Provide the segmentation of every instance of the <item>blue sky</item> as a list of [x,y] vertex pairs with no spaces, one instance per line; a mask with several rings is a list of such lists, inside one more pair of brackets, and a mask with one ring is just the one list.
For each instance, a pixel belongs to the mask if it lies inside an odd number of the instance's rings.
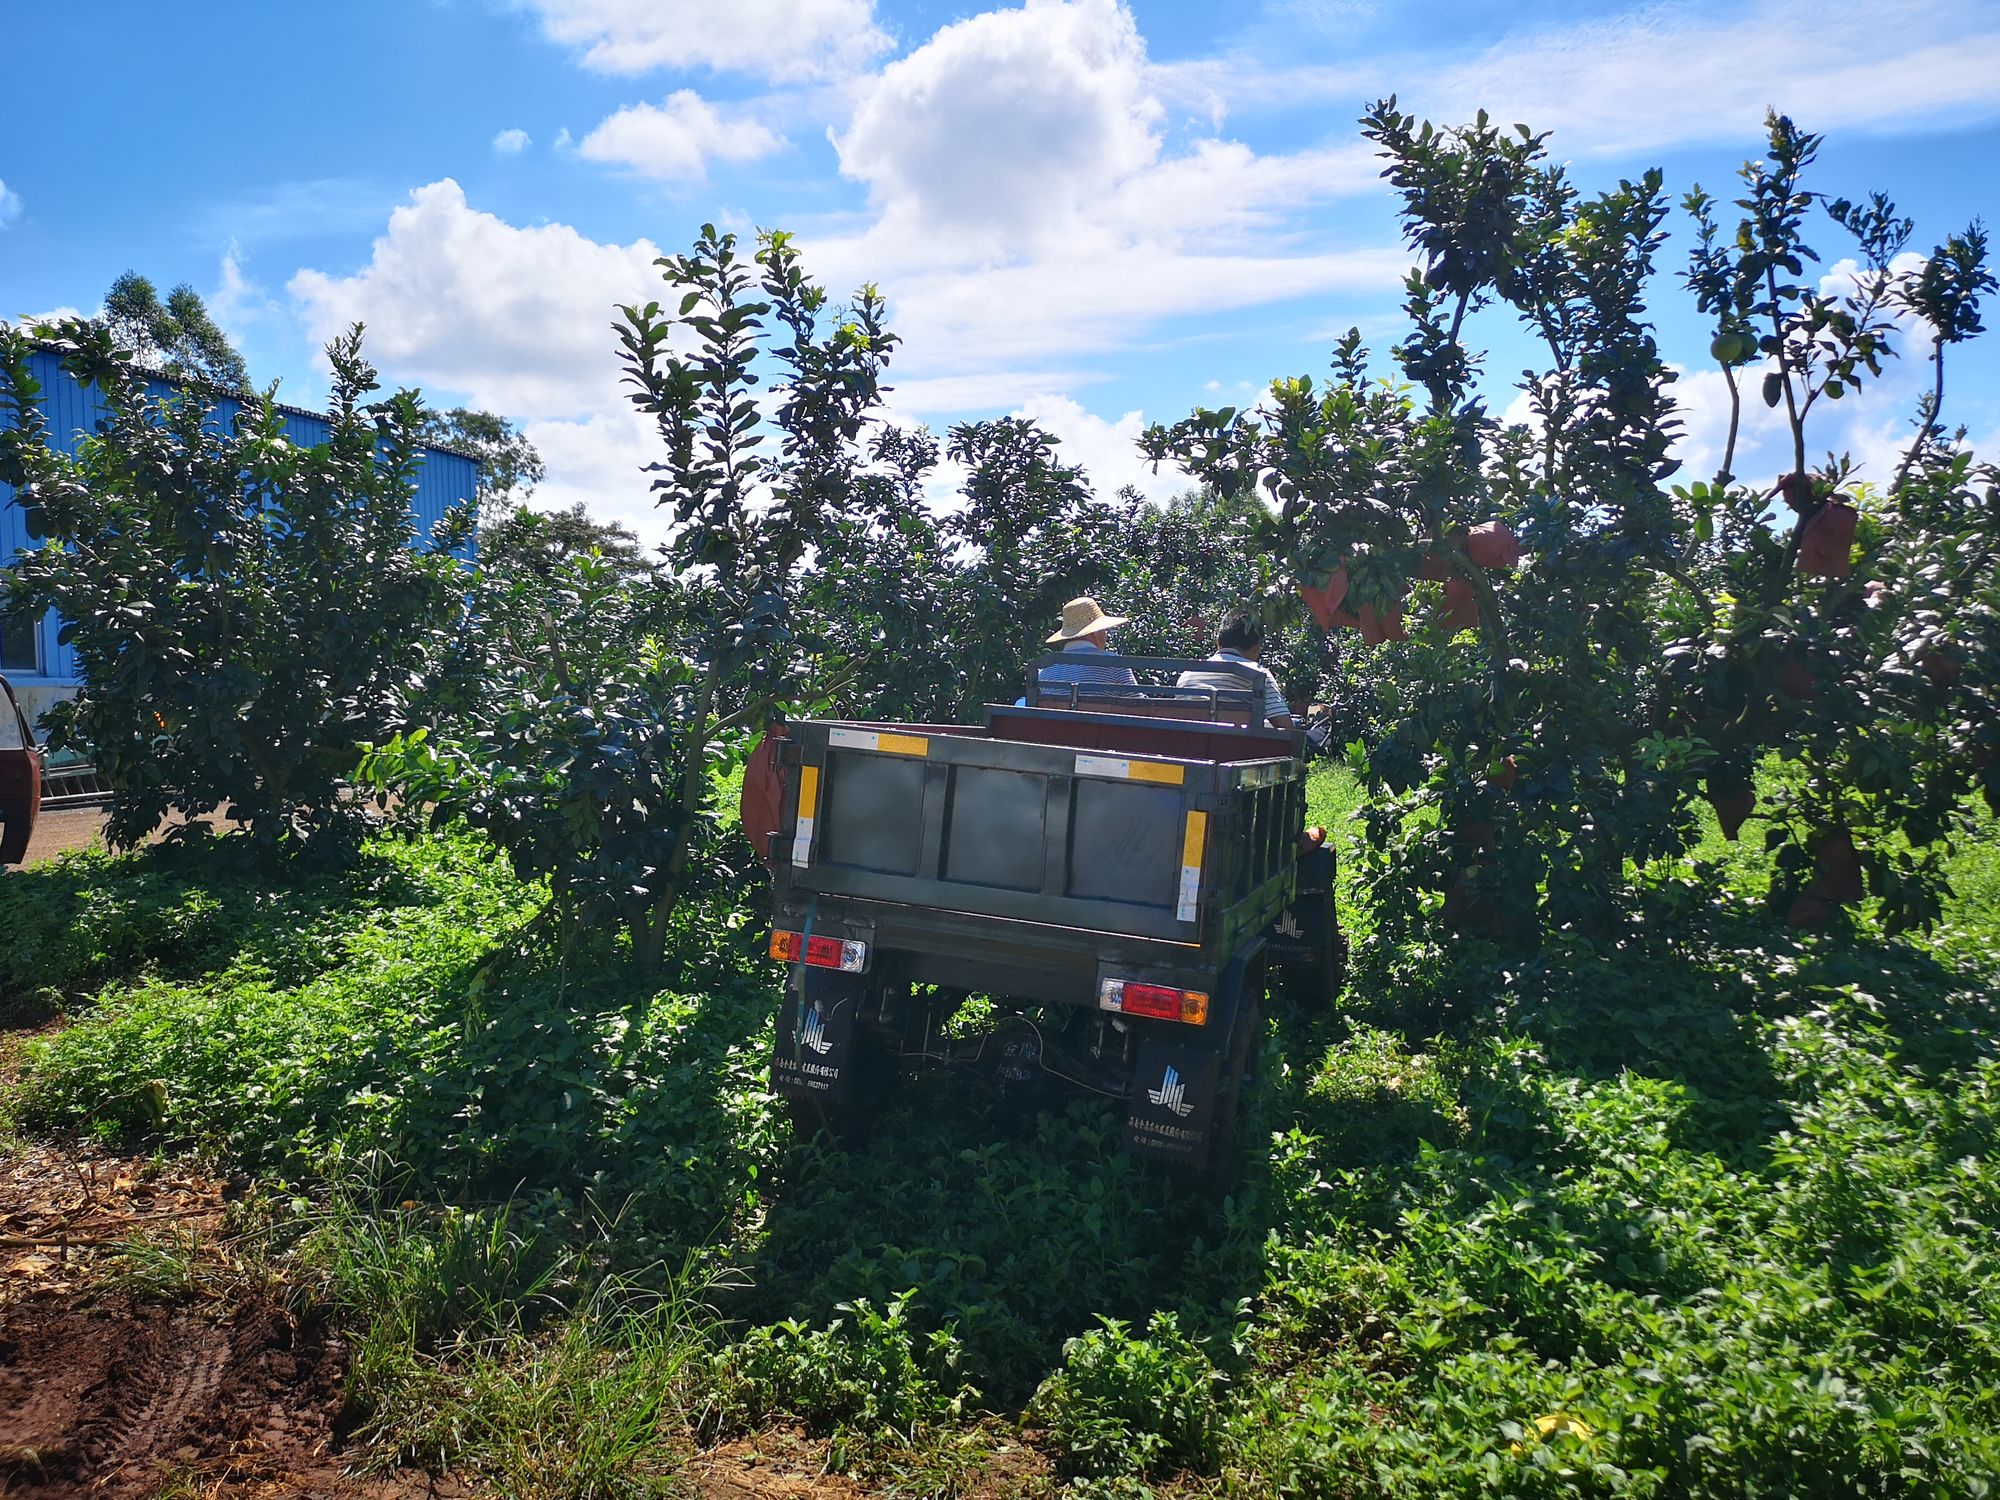
[[[609,327],[611,303],[657,294],[653,255],[684,246],[700,222],[794,228],[813,270],[837,292],[878,280],[907,343],[894,372],[896,416],[935,424],[1017,410],[1043,419],[1107,489],[1129,481],[1166,494],[1176,481],[1144,472],[1129,444],[1140,423],[1250,394],[1275,375],[1323,369],[1331,338],[1351,323],[1387,342],[1408,257],[1353,118],[1383,92],[1443,122],[1482,108],[1553,131],[1552,148],[1587,188],[1660,165],[1673,188],[1729,189],[1771,103],[1829,137],[1815,185],[1832,195],[1887,188],[1918,221],[1918,249],[2000,206],[2000,4],[1944,0],[1536,5],[1287,0],[1231,7],[1150,0],[1046,0],[990,10],[893,0],[410,0],[307,7],[258,3],[0,5],[0,58],[39,80],[0,137],[0,316],[93,308],[125,268],[203,290],[263,380],[305,405],[323,393],[317,345],[351,318],[364,319],[385,375],[522,420],[550,460],[546,502],[580,500],[658,535],[640,470],[652,440],[621,403]],[[1654,303],[1668,357],[1686,365],[1687,458],[1711,463],[1723,413],[1701,330],[1673,280],[1662,278]],[[1901,437],[1927,345],[1915,329],[1908,357],[1875,394],[1834,407],[1813,448],[1849,448],[1876,466]],[[1948,410],[1988,452],[2000,445],[2000,352],[1978,346],[1955,356]],[[1494,403],[1532,352],[1509,325],[1490,325]]]

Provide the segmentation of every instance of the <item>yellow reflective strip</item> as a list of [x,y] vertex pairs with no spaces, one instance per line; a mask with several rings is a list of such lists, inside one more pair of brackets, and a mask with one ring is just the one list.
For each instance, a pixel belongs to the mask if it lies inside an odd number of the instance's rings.
[[[1169,785],[1180,785],[1184,783],[1185,768],[1177,764],[1164,764],[1134,761],[1129,763],[1126,775],[1130,779]],[[1190,816],[1201,816],[1205,819],[1205,815],[1191,814]]]
[[927,755],[929,742],[927,737],[897,734],[883,733],[877,737],[876,749],[882,753],[921,757]]
[[816,815],[816,807],[819,788],[819,767],[806,763],[801,768],[798,814],[800,818],[810,819]]
[[1184,867],[1197,869],[1201,866],[1208,814],[1202,811],[1190,811],[1186,816],[1182,863]]

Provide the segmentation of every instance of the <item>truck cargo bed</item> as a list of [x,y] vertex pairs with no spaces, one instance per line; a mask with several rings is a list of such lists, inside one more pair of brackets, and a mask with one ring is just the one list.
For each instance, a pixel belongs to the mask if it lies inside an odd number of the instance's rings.
[[1289,877],[1304,800],[1300,766],[1287,733],[1087,712],[994,706],[981,727],[810,721],[792,727],[796,758],[779,845],[781,892],[847,897],[1206,949],[1270,918],[1284,893],[1263,889]]

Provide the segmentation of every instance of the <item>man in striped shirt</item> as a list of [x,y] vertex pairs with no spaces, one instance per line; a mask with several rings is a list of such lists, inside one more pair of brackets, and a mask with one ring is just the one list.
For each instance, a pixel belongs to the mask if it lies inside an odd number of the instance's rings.
[[[1290,730],[1295,723],[1273,675],[1258,664],[1263,637],[1262,624],[1245,613],[1235,612],[1226,618],[1219,633],[1217,651],[1208,659],[1213,662],[1232,662],[1254,666],[1263,683],[1263,715],[1272,727]],[[1177,686],[1243,691],[1249,685],[1233,674],[1191,671],[1180,674]]]
[[1063,605],[1061,627],[1046,642],[1061,647],[1063,655],[1079,658],[1045,666],[1039,671],[1039,681],[1044,687],[1067,682],[1137,688],[1137,679],[1129,668],[1091,662],[1088,657],[1108,653],[1110,632],[1130,622],[1127,618],[1106,614],[1095,599],[1084,595]]

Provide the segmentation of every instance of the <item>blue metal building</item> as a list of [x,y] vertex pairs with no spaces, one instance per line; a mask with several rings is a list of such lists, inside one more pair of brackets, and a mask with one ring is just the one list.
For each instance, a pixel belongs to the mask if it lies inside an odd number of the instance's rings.
[[[38,717],[50,702],[81,686],[73,652],[58,639],[60,620],[52,614],[31,626],[0,623],[0,667],[31,717]],[[30,368],[41,387],[40,407],[52,442],[71,452],[80,439],[96,431],[107,410],[100,391],[84,387],[64,370],[56,353],[39,350],[30,356]],[[413,502],[414,517],[421,537],[453,507],[474,497],[478,464],[466,455],[432,447],[426,453]],[[10,486],[0,482],[0,565],[10,565],[17,551],[31,544],[24,513]],[[326,441],[331,428],[326,416],[291,407],[281,407],[288,439],[299,446],[316,446]],[[225,397],[217,403],[214,422],[232,422],[240,404]],[[166,380],[154,380],[151,393],[164,397],[174,389]]]

